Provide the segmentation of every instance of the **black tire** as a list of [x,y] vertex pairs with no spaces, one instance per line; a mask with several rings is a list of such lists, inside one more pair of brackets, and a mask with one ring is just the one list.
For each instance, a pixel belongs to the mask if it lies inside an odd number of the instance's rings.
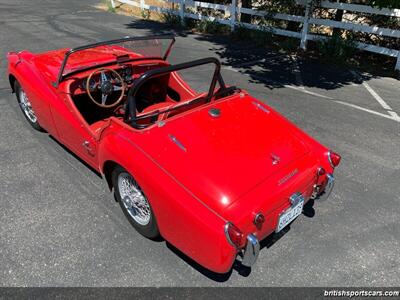
[[[32,127],[36,130],[43,132],[44,130],[40,125],[37,118],[35,119],[37,120],[31,120],[33,119],[29,118],[26,112],[23,108],[23,105],[21,101],[21,91],[23,91],[22,87],[21,86],[18,81],[15,81],[14,84],[14,89],[19,106],[25,118]],[[31,109],[33,113],[33,109]]]
[[[119,166],[114,168],[112,175],[112,182],[114,189],[114,194],[116,199],[119,203],[122,209],[124,214],[127,218],[133,227],[142,235],[150,239],[157,240],[160,238],[160,235],[155,215],[151,207],[151,205],[146,196],[132,175],[123,168]],[[120,194],[119,184],[118,179],[122,173],[122,175],[127,174],[131,176],[133,180],[134,185],[140,192],[148,203],[150,212],[150,219],[146,225],[143,225],[137,222],[128,210],[123,201]]]

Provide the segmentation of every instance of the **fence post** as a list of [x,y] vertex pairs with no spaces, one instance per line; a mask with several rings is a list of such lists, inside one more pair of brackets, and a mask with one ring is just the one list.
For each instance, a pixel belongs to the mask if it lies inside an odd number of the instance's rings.
[[183,26],[185,26],[185,0],[180,0],[179,5],[179,14],[182,27]]
[[230,21],[231,31],[233,32],[235,29],[236,20],[237,16],[237,0],[232,0],[231,6],[230,9]]
[[400,51],[398,51],[397,62],[396,63],[395,70],[400,71]]
[[305,8],[305,14],[303,22],[303,26],[301,34],[301,38],[300,47],[301,49],[306,50],[307,44],[307,38],[309,27],[310,10],[311,6],[311,1],[309,0],[307,0]]
[[111,2],[112,9],[113,8],[115,8],[115,4],[114,0],[109,1]]

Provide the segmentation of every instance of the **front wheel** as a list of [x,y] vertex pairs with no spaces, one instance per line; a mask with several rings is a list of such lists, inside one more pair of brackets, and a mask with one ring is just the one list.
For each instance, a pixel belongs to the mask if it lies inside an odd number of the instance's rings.
[[25,92],[21,86],[18,81],[15,81],[14,86],[14,92],[15,90],[17,100],[21,110],[23,113],[26,119],[33,128],[39,131],[43,131],[43,128],[39,125],[37,117]]
[[112,174],[112,180],[115,196],[128,220],[137,231],[144,236],[151,239],[155,239],[159,237],[159,232],[155,216],[148,200],[146,196],[131,174],[121,167],[117,165]]

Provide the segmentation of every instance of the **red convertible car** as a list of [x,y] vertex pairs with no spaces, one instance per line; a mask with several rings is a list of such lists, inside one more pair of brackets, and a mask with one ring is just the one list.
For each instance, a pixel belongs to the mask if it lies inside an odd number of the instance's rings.
[[[334,183],[333,169],[340,163],[340,156],[316,141],[268,106],[237,87],[225,85],[220,70],[220,62],[214,58],[206,58],[176,65],[168,64],[167,57],[175,40],[173,36],[154,36],[150,37],[130,37],[88,45],[72,49],[63,49],[36,54],[26,51],[8,53],[9,82],[26,119],[35,129],[46,131],[101,174],[132,225],[139,233],[151,239],[161,236],[181,251],[203,266],[215,272],[224,273],[229,271],[236,259],[246,266],[252,266],[258,258],[261,240],[275,232],[279,232],[302,213],[304,205],[311,199],[328,197]],[[209,74],[210,83],[205,92],[200,92],[180,76],[180,71],[191,69],[195,74],[196,68],[208,65],[212,70]]]

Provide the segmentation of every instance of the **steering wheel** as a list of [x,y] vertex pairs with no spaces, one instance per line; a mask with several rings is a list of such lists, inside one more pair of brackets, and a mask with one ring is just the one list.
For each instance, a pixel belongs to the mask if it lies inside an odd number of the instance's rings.
[[[87,93],[90,99],[97,105],[104,108],[114,107],[123,99],[125,88],[125,84],[123,79],[121,75],[116,71],[112,69],[108,68],[100,68],[95,70],[91,73],[87,79],[86,88]],[[120,96],[114,101],[112,103],[106,104],[108,97],[119,90]],[[96,73],[100,73],[100,80],[95,82],[94,86],[90,84],[92,78]],[[99,90],[101,93],[101,100],[97,100],[94,98],[92,93]],[[114,79],[107,75],[107,72],[112,73],[115,75]]]

